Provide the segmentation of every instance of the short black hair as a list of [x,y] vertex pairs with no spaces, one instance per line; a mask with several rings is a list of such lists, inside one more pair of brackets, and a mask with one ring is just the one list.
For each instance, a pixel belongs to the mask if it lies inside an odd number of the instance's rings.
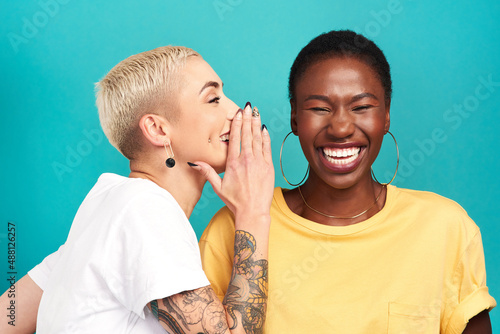
[[386,102],[390,102],[392,95],[392,83],[390,71],[390,67],[385,56],[379,47],[372,41],[362,35],[349,30],[335,30],[321,34],[312,40],[300,51],[291,68],[290,72],[288,90],[289,88],[289,99],[295,100],[295,88],[297,82],[310,66],[319,61],[336,57],[352,57],[361,60],[371,67],[378,75],[384,90]]

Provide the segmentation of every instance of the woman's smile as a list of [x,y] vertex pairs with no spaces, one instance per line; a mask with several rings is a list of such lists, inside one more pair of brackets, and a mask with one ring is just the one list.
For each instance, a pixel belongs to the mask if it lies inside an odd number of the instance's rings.
[[338,173],[347,173],[352,171],[357,168],[361,161],[363,157],[364,147],[357,145],[353,145],[349,144],[349,146],[343,145],[343,147],[327,146],[318,148],[319,156],[320,161],[324,164],[326,168]]
[[225,143],[227,146],[229,143],[230,132],[227,132],[225,133],[219,137],[221,142]]

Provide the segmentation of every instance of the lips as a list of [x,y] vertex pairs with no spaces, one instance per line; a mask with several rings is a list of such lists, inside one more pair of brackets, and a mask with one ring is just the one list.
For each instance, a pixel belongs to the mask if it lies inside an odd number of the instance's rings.
[[345,173],[349,172],[353,170],[357,167],[361,160],[362,153],[365,149],[361,146],[351,146],[349,147],[323,147],[319,148],[320,153],[320,158],[326,167],[336,172]]
[[228,132],[224,134],[219,137],[221,142],[228,143],[229,141],[229,137],[230,133]]

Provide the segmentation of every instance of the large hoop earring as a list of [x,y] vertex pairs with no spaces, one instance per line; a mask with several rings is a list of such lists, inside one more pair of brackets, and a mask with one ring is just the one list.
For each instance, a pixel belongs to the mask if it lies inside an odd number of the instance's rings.
[[295,184],[289,182],[285,176],[283,167],[282,162],[282,153],[284,145],[285,142],[288,136],[294,132],[290,131],[285,137],[282,143],[280,151],[280,162],[281,172],[283,176],[283,177],[288,184],[295,187],[301,185],[304,181],[308,175],[309,173],[310,168],[309,164],[305,175],[304,177],[299,183]]
[[389,131],[386,132],[392,137],[394,141],[396,146],[397,156],[397,163],[395,172],[391,180],[387,183],[383,183],[379,182],[375,176],[375,175],[372,168],[371,169],[371,174],[375,181],[383,186],[386,186],[392,183],[396,176],[398,170],[399,164],[399,151],[398,144],[393,134]]
[[170,147],[170,154],[168,150],[167,151],[167,141],[164,142],[164,147],[168,157],[165,162],[166,166],[169,168],[171,168],[175,166],[174,154],[172,149],[171,145],[168,145],[169,149]]

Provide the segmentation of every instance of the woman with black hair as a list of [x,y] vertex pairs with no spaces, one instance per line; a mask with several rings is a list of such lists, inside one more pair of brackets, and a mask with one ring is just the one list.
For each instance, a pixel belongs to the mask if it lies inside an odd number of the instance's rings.
[[[265,333],[463,333],[491,333],[488,311],[496,305],[486,286],[483,249],[479,229],[458,204],[433,193],[403,189],[377,181],[371,170],[386,134],[395,139],[389,131],[392,87],[389,64],[381,50],[371,41],[351,31],[331,31],[315,38],[299,53],[291,69],[289,87],[292,133],[298,137],[309,166],[303,184],[290,184],[297,187],[290,190],[276,188],[271,211],[271,226],[269,244],[269,296]],[[233,249],[233,219],[228,209],[223,207],[213,219],[200,240],[204,270],[219,297],[223,297],[230,278]]]

